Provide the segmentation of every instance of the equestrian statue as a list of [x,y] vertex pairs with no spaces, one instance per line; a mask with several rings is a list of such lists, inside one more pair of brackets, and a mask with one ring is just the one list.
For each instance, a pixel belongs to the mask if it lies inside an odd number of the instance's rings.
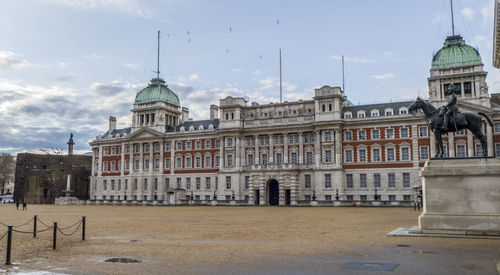
[[445,154],[442,142],[442,135],[449,132],[456,132],[465,129],[469,130],[480,140],[482,147],[482,156],[487,156],[487,151],[486,138],[482,132],[482,121],[481,116],[485,117],[489,125],[493,127],[493,122],[487,115],[481,112],[460,112],[456,106],[457,102],[457,98],[455,94],[459,90],[452,84],[450,84],[447,90],[450,95],[447,104],[437,109],[428,102],[423,100],[419,96],[409,107],[409,112],[413,114],[418,110],[422,110],[428,120],[429,126],[436,138],[437,146],[437,152],[434,158],[444,158]]

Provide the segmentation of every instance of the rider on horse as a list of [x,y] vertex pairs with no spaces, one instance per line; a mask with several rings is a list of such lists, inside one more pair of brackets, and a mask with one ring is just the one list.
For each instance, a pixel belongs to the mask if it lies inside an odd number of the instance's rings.
[[458,108],[456,106],[457,102],[457,98],[455,94],[456,89],[455,85],[451,84],[449,85],[447,90],[450,94],[449,98],[448,99],[448,104],[440,108],[439,114],[441,118],[444,115],[443,123],[441,125],[441,130],[446,131],[448,128],[449,115],[450,116],[451,114],[454,121],[458,112]]

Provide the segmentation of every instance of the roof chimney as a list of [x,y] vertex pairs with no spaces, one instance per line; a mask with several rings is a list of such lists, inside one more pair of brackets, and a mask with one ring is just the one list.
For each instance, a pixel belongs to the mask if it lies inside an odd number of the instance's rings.
[[182,121],[185,122],[183,121],[188,121],[189,117],[189,109],[186,107],[182,107]]
[[210,104],[210,120],[217,119],[218,117],[218,115],[219,109],[217,105],[212,104],[211,106]]
[[116,117],[110,116],[109,119],[109,133],[111,134],[116,128]]

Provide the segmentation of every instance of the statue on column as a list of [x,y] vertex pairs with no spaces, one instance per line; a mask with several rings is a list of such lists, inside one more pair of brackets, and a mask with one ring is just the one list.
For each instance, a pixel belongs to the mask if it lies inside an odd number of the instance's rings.
[[482,131],[482,120],[481,116],[485,118],[489,125],[493,128],[493,121],[485,114],[481,112],[471,112],[467,111],[463,112],[459,112],[456,106],[458,100],[455,94],[457,92],[457,88],[452,84],[448,87],[449,97],[448,104],[437,109],[427,101],[423,100],[419,97],[409,107],[409,112],[414,115],[418,110],[422,110],[429,123],[429,127],[436,137],[437,151],[435,158],[444,158],[445,156],[444,148],[442,142],[442,135],[448,132],[456,132],[465,129],[469,130],[480,140],[482,147],[482,156],[487,156],[487,149],[486,138]]

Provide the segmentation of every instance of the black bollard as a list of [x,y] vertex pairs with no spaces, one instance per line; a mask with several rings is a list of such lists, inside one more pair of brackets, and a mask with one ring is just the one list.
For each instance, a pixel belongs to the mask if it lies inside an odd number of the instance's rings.
[[86,216],[82,216],[82,240],[85,240],[85,232],[86,220]]
[[53,225],[53,250],[57,249],[56,248],[56,244],[57,230],[57,222],[54,222]]
[[7,244],[6,259],[5,265],[10,265],[11,263],[11,252],[12,234],[12,226],[8,226],[7,240]]
[[33,238],[36,238],[37,224],[37,215],[34,215],[34,219],[33,230]]

